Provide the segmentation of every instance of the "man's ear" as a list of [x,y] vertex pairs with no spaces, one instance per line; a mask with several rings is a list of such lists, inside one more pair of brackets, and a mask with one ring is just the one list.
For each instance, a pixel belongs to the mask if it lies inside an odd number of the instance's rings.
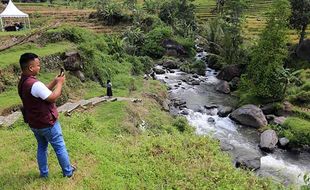
[[32,72],[33,70],[33,64],[30,63],[28,66],[28,70]]

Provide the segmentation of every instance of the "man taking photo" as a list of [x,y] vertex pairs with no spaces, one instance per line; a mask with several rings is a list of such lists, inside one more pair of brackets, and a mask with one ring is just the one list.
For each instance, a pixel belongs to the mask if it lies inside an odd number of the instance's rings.
[[36,78],[40,70],[40,61],[37,55],[32,53],[24,53],[20,58],[20,65],[22,72],[21,78],[18,85],[18,92],[23,104],[23,110],[22,110],[25,122],[28,124],[33,132],[38,144],[37,153],[37,159],[40,172],[40,177],[48,177],[47,153],[48,143],[51,144],[56,154],[63,173],[63,177],[71,177],[76,169],[70,163],[68,153],[65,144],[60,124],[58,120],[58,112],[55,103],[61,94],[62,87],[65,81],[65,77],[63,73],[58,76],[49,84],[45,85]]

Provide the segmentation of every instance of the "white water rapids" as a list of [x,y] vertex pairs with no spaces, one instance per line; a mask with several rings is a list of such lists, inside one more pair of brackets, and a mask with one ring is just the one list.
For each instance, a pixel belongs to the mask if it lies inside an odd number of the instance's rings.
[[[253,152],[257,152],[262,155],[260,168],[255,172],[260,176],[270,177],[274,180],[287,185],[295,185],[297,186],[304,185],[303,176],[310,172],[310,154],[305,152],[298,154],[289,152],[285,150],[277,149],[272,153],[262,153],[258,147],[260,136],[256,129],[254,129],[237,124],[228,117],[219,117],[217,114],[218,109],[212,109],[207,113],[199,111],[207,104],[213,104],[221,106],[230,106],[234,107],[236,99],[229,95],[222,94],[216,91],[215,88],[219,81],[216,77],[217,72],[209,68],[207,68],[205,76],[199,76],[200,85],[191,85],[184,81],[184,77],[190,77],[193,75],[184,73],[178,70],[174,70],[174,72],[167,71],[166,74],[160,75],[156,75],[157,79],[167,84],[171,90],[169,91],[170,99],[176,98],[186,101],[186,108],[184,108],[188,114],[185,115],[191,125],[195,127],[197,135],[208,135],[225,142],[231,146],[236,150],[249,153]],[[197,58],[201,58],[205,56],[205,52],[197,53]],[[173,108],[175,113],[180,111],[179,109]],[[210,118],[213,118],[214,122],[210,122]]]

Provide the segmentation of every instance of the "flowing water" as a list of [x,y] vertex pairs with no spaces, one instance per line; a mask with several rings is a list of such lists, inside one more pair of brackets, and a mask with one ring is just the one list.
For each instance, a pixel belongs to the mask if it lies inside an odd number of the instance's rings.
[[[217,72],[209,68],[207,68],[205,76],[200,76],[195,80],[201,80],[200,85],[190,85],[185,79],[192,76],[191,74],[187,74],[178,70],[174,70],[174,72],[167,71],[166,74],[160,75],[156,75],[157,79],[167,84],[170,88],[169,92],[170,100],[179,99],[186,102],[185,115],[191,125],[194,126],[198,135],[209,135],[232,147],[233,150],[229,150],[234,160],[234,155],[243,154],[253,154],[260,155],[261,167],[255,172],[260,176],[270,177],[274,180],[287,185],[294,184],[298,186],[305,184],[303,178],[310,170],[310,154],[306,152],[296,154],[285,150],[277,149],[272,153],[268,153],[261,152],[258,146],[260,139],[260,133],[255,129],[237,124],[228,117],[219,117],[217,114],[217,108],[206,110],[203,106],[213,104],[220,106],[225,106],[236,107],[237,99],[229,95],[219,93],[215,89],[219,82],[220,81],[216,78]],[[171,112],[175,114],[180,112],[182,113],[180,109],[172,107]],[[207,55],[203,52],[197,54],[196,58],[199,59]]]

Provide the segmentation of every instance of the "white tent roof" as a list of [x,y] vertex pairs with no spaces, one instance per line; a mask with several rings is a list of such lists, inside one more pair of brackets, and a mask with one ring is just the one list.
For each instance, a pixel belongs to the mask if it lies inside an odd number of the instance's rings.
[[17,8],[13,3],[12,0],[10,0],[7,6],[4,11],[0,14],[0,17],[29,17],[28,14],[24,13]]

